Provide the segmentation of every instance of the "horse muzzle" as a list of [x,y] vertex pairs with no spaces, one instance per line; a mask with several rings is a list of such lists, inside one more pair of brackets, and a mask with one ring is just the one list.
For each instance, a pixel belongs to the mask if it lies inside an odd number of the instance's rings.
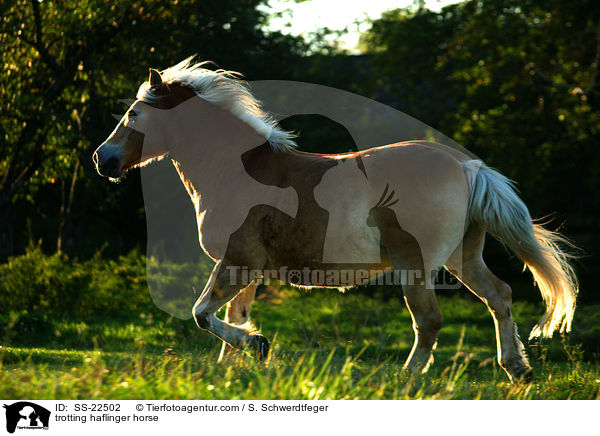
[[102,159],[96,151],[93,155],[93,160],[96,166],[97,171],[100,175],[104,177],[115,178],[119,178],[122,173],[119,159],[115,156],[108,157],[107,159]]

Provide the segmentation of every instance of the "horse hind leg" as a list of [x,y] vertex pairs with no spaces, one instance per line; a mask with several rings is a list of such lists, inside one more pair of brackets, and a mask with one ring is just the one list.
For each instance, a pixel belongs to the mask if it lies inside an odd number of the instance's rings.
[[[232,325],[240,326],[250,322],[250,313],[252,304],[255,298],[256,290],[260,280],[256,280],[251,283],[232,299],[227,305],[224,321]],[[228,343],[224,341],[220,353],[218,361],[221,361],[224,357],[228,353],[233,349]]]
[[[450,260],[446,266],[472,292],[486,304],[493,318],[496,334],[498,363],[507,373],[511,381],[531,378],[531,369],[524,351],[524,347],[519,337],[516,324],[513,319],[511,310],[512,300],[512,294],[510,286],[494,275],[486,265],[481,256],[485,239],[485,232],[476,227],[472,227],[467,233],[463,242],[462,257],[462,265]],[[456,259],[455,255],[450,259]]]
[[410,285],[403,285],[404,298],[413,322],[413,329],[415,334],[415,338],[413,346],[404,366],[404,368],[414,372],[425,373],[433,362],[433,350],[437,342],[437,338],[443,322],[443,318],[438,306],[434,290],[426,288],[422,286]]
[[404,298],[412,319],[415,336],[414,344],[403,368],[415,372],[426,372],[433,361],[433,350],[437,341],[437,337],[442,325],[443,319],[437,303],[436,297],[425,269],[420,246],[417,240],[400,226],[395,215],[391,209],[382,208],[372,211],[371,216],[374,222],[380,230],[383,244],[386,248],[396,271],[400,273]]

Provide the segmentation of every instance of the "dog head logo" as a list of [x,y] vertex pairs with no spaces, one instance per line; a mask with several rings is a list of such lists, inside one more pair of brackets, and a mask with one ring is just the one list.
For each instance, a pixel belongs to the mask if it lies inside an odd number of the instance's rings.
[[6,428],[9,433],[14,433],[17,428],[22,429],[48,429],[50,416],[51,412],[45,408],[34,403],[23,401],[8,405],[3,406],[6,410]]

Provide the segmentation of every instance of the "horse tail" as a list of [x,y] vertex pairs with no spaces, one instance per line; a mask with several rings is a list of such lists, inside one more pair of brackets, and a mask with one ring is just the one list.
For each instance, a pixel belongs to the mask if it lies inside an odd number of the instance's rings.
[[570,262],[575,256],[562,248],[565,246],[574,247],[569,241],[556,232],[545,229],[542,225],[533,223],[527,207],[516,193],[513,182],[498,172],[478,160],[470,160],[462,163],[471,190],[468,213],[470,221],[478,224],[489,233],[511,249],[532,273],[535,281],[546,304],[546,313],[530,333],[529,339],[540,336],[551,337],[555,331],[566,332],[570,331],[578,289],[578,282],[573,268]]

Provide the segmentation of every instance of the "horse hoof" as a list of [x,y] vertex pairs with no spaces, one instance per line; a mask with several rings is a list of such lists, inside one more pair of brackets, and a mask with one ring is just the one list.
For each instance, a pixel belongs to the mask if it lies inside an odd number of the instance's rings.
[[250,337],[249,345],[257,352],[257,356],[259,361],[265,360],[268,356],[269,351],[270,347],[270,343],[263,335],[257,334]]

